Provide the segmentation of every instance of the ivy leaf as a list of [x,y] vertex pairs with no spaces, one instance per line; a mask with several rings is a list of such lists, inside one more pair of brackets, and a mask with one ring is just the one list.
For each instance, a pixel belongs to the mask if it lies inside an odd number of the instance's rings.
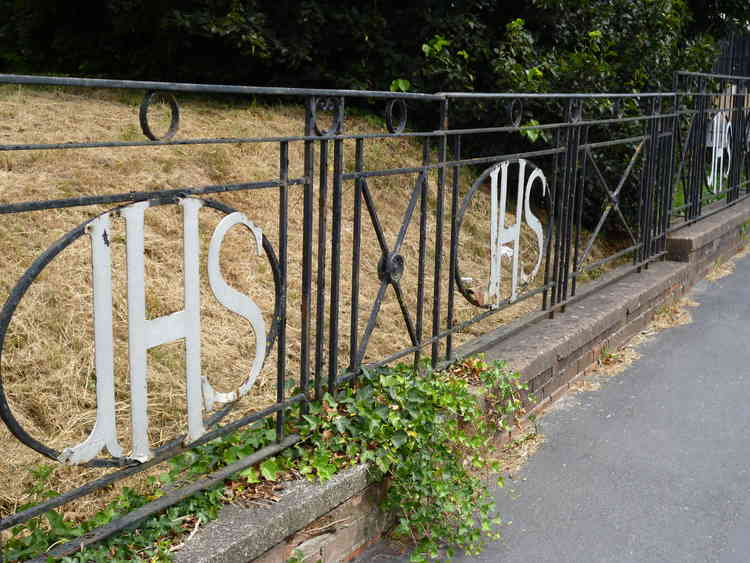
[[523,136],[527,137],[531,142],[536,142],[540,137],[544,137],[543,132],[540,130],[532,127],[540,125],[539,121],[532,119],[526,124],[521,127],[520,132]]
[[399,430],[392,436],[391,441],[396,448],[400,448],[408,439],[408,436],[405,431]]
[[280,470],[279,464],[277,458],[271,458],[266,460],[260,464],[260,471],[263,477],[267,480],[272,481],[276,480],[277,474]]
[[378,455],[380,456],[375,457],[375,462],[378,468],[381,472],[386,473],[390,466],[390,462],[382,455]]
[[342,434],[346,432],[349,426],[348,420],[343,416],[337,416],[333,421],[336,428],[338,432]]
[[307,415],[302,415],[302,417],[309,425],[310,430],[315,430],[319,425],[319,419],[313,416]]
[[240,448],[232,447],[225,451],[222,457],[224,462],[224,463],[228,465],[237,461],[240,457]]
[[390,85],[390,91],[395,92],[408,92],[411,86],[411,82],[407,79],[403,78],[399,78],[392,81]]
[[329,454],[323,453],[315,456],[313,463],[313,465],[319,477],[323,481],[328,481],[336,472],[336,466],[330,462]]
[[62,516],[53,510],[46,512],[45,515],[50,525],[51,529],[56,535],[68,537],[73,536],[80,536],[84,532],[79,528],[77,528],[65,522]]
[[249,467],[239,473],[240,476],[246,479],[247,482],[251,484],[260,482],[260,475],[257,469],[253,467]]

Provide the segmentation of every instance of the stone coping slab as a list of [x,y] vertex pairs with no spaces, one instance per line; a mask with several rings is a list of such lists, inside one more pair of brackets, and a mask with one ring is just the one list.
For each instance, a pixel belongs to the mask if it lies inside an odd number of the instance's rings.
[[720,238],[725,234],[747,222],[750,215],[750,197],[724,209],[711,216],[679,229],[669,235],[667,242],[668,260],[683,262],[691,261],[691,256],[698,250]]
[[487,348],[484,353],[489,360],[505,359],[512,370],[519,371],[524,379],[531,377],[581,348],[611,327],[624,324],[647,303],[676,284],[683,284],[690,268],[685,264],[669,262],[656,262],[640,272],[633,273],[567,306],[565,312],[539,322]]
[[359,465],[341,472],[324,483],[303,480],[284,483],[286,489],[281,492],[279,501],[268,506],[247,508],[235,505],[227,505],[221,511],[218,519],[209,523],[187,543],[184,548],[176,553],[174,561],[178,563],[245,563],[258,557],[285,539],[289,535],[306,526],[366,488],[371,480],[367,466]]

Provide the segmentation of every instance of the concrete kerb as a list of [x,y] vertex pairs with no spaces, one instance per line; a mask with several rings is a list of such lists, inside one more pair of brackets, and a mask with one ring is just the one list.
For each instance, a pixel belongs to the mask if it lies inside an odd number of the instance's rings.
[[597,293],[593,293],[584,299],[567,307],[566,312],[531,326],[526,330],[487,349],[484,353],[488,359],[505,359],[513,370],[519,371],[526,381],[585,346],[612,327],[625,324],[634,312],[657,296],[684,280],[688,265],[660,262],[651,265],[648,270],[632,274]]
[[246,562],[257,558],[295,532],[301,529],[364,490],[371,482],[367,466],[359,465],[338,474],[325,483],[302,481],[294,481],[286,484],[286,489],[280,492],[280,500],[266,507],[245,508],[235,505],[229,505],[223,508],[218,519],[210,524],[187,543],[184,548],[176,553],[175,561],[189,563],[225,563]]
[[[483,335],[459,350],[462,354],[483,352],[488,359],[505,359],[511,368],[520,372],[523,380],[542,391],[535,413],[542,410],[564,393],[565,389],[597,361],[603,347],[618,348],[645,326],[658,308],[683,295],[716,260],[728,258],[738,250],[744,231],[743,225],[750,219],[750,199],[728,208],[701,222],[687,226],[672,234],[668,242],[669,261],[655,263],[638,273],[630,274],[595,291],[567,306],[565,313],[549,318],[546,313],[536,313],[534,323],[520,330],[511,325]],[[366,466],[358,466],[338,474],[327,483],[303,482],[286,483],[279,501],[269,506],[245,508],[229,505],[222,510],[219,518],[198,532],[175,557],[176,562],[284,562],[295,547],[302,545],[307,536],[300,537],[299,532],[327,514],[344,515],[350,506],[361,505],[360,500],[373,487]],[[387,529],[389,518],[379,518],[359,519],[362,530],[350,530],[337,539],[335,534],[328,534],[324,541],[342,544],[327,548],[331,561],[343,561]],[[324,548],[316,545],[313,550],[321,554]],[[310,561],[318,560],[310,552]]]
[[750,199],[746,199],[711,216],[676,231],[669,236],[667,244],[668,260],[680,262],[689,262],[697,260],[696,253],[700,254],[701,250],[711,246],[728,234],[740,231],[750,216]]

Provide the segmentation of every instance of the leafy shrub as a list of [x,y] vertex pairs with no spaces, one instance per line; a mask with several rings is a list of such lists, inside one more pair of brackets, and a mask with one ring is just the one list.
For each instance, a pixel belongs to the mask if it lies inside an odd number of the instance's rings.
[[[483,479],[488,471],[496,474],[502,486],[498,464],[491,459],[496,430],[506,430],[524,413],[520,393],[524,388],[517,376],[498,363],[489,365],[480,359],[469,359],[443,372],[432,372],[424,365],[418,373],[412,366],[401,365],[362,373],[356,384],[342,390],[335,398],[326,394],[321,402],[312,403],[307,414],[293,412],[288,418],[288,432],[298,432],[303,438],[296,446],[243,471],[226,484],[191,497],[146,520],[135,530],[127,531],[65,559],[69,561],[125,561],[143,557],[157,562],[171,559],[171,547],[193,528],[217,517],[221,505],[260,483],[287,479],[300,474],[308,478],[326,480],[344,468],[367,461],[378,477],[387,479],[388,486],[383,508],[394,513],[398,521],[396,533],[416,541],[413,562],[438,557],[444,547],[450,556],[457,547],[476,554],[488,539],[497,539],[500,522]],[[146,495],[128,489],[91,519],[79,524],[66,522],[54,510],[45,514],[46,525],[39,518],[12,529],[13,536],[5,545],[5,556],[11,560],[31,558],[55,544],[77,537],[113,520],[163,494],[159,488]],[[171,460],[169,470],[153,482],[168,485],[190,480],[234,462],[275,441],[274,421],[268,420],[196,448]],[[39,500],[55,494],[44,486],[51,473],[50,466],[37,468],[32,492]],[[482,400],[492,407],[489,413],[482,410]]]
[[[479,359],[471,359],[445,372],[431,372],[425,366],[423,374],[417,376],[411,366],[402,365],[363,374],[355,391],[335,399],[328,395],[304,417],[306,424],[301,430],[312,446],[315,456],[300,466],[301,472],[326,477],[343,465],[356,462],[369,462],[380,474],[388,477],[388,488],[384,508],[397,516],[396,534],[415,540],[418,546],[411,560],[420,561],[437,557],[443,543],[450,555],[457,546],[471,553],[479,552],[487,539],[498,538],[497,527],[502,520],[494,514],[494,501],[480,478],[485,471],[499,473],[499,466],[490,459],[493,452],[492,440],[497,429],[505,429],[523,413],[519,392],[523,389],[516,374],[511,373],[501,364],[489,365]],[[474,380],[486,390],[487,402],[493,405],[492,414],[485,413],[476,392],[470,384]]]

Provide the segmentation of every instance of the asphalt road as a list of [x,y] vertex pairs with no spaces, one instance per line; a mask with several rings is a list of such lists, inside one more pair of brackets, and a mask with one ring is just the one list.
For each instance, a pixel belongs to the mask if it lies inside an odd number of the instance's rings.
[[[608,562],[750,562],[750,258],[739,260],[735,273],[713,283],[701,282],[691,295],[701,305],[691,310],[694,322],[663,331],[637,348],[642,357],[598,390],[565,397],[542,418],[541,428],[546,440],[510,485],[495,492],[499,513],[513,524],[505,528],[503,540],[491,545],[478,557],[456,557],[455,561],[519,563]],[[381,543],[358,560],[382,563],[407,559],[391,556]]]

